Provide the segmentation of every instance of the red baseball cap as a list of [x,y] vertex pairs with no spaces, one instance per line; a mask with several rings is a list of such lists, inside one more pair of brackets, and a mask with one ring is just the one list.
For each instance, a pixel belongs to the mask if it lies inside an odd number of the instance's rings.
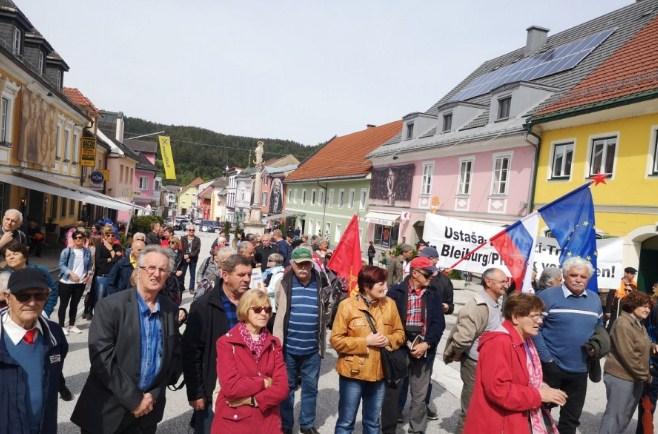
[[432,260],[426,257],[420,256],[413,259],[410,263],[410,269],[420,269],[424,271],[429,273],[433,273],[437,271],[437,269],[434,265]]

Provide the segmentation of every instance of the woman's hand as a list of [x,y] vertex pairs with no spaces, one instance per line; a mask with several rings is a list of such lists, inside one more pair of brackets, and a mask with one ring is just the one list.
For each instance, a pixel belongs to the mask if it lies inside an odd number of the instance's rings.
[[266,390],[272,386],[272,378],[268,377],[267,377],[265,378],[264,379],[264,386]]
[[367,346],[376,347],[384,347],[388,344],[388,340],[385,336],[380,333],[375,333],[377,334],[370,333],[366,338],[366,342]]
[[234,408],[237,407],[247,405],[251,406],[251,397],[245,397],[245,398],[228,401],[227,400],[227,405]]
[[561,406],[566,403],[567,395],[564,391],[557,389],[552,388],[544,384],[543,383],[539,390],[542,402],[547,403],[551,403],[556,404]]

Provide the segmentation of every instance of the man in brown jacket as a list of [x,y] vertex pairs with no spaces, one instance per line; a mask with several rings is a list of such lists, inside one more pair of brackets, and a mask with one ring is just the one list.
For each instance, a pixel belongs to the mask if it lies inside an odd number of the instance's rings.
[[405,277],[405,266],[413,257],[413,253],[414,251],[412,246],[408,244],[403,244],[399,246],[400,255],[389,255],[389,259],[387,267],[388,276],[387,279],[387,285],[389,288],[398,283]]

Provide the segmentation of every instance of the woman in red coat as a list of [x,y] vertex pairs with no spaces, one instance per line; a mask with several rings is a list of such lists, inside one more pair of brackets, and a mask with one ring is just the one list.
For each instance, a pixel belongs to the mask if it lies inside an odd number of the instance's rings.
[[215,413],[211,430],[212,434],[270,434],[281,433],[281,421],[279,413],[279,405],[288,395],[288,387],[286,366],[282,354],[280,341],[269,333],[266,327],[272,311],[267,293],[259,290],[250,290],[242,296],[237,308],[239,323],[217,341],[217,372],[220,390],[215,407]]
[[563,405],[566,401],[566,394],[562,391],[542,384],[542,373],[540,360],[531,337],[537,335],[542,322],[543,304],[540,298],[529,294],[518,294],[508,297],[503,310],[505,320],[497,330],[486,333],[480,338],[479,353],[474,390],[466,416],[464,434],[503,433],[508,434],[559,434],[547,410],[543,411],[542,402]]

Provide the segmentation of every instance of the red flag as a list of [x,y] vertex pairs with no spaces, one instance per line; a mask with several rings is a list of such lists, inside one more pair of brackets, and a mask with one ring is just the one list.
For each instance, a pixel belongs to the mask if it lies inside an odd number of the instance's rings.
[[354,215],[346,228],[338,244],[334,250],[333,254],[327,266],[346,282],[350,295],[358,290],[357,277],[362,265],[358,216]]

